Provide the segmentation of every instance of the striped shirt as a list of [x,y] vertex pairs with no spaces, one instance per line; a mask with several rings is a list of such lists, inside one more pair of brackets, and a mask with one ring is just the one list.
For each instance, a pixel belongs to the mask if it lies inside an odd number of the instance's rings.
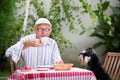
[[[31,40],[36,39],[36,35],[34,34],[30,34],[32,35],[28,35],[22,38],[17,44],[18,47],[14,46],[14,45],[11,47],[6,51],[6,55],[11,54],[12,54],[13,59],[12,57],[12,59],[15,61],[18,60],[18,57],[19,59],[21,54],[22,56],[22,64],[23,66],[27,65],[31,67],[32,68],[36,68],[36,66],[48,65],[52,65],[57,61],[62,61],[60,54],[60,52],[58,48],[58,46],[55,40],[51,39],[52,38],[45,37],[41,38],[41,42],[42,41],[44,45],[41,47],[32,47],[32,46],[27,48],[23,50],[22,49],[21,47],[23,47],[24,43],[25,42]],[[8,53],[8,52],[12,52],[12,53]],[[21,46],[18,46],[20,45],[21,43]],[[14,55],[14,57],[13,57],[13,53]],[[15,57],[17,58],[14,59],[14,58]],[[19,48],[17,49],[14,48]],[[15,50],[17,51],[14,51]]]

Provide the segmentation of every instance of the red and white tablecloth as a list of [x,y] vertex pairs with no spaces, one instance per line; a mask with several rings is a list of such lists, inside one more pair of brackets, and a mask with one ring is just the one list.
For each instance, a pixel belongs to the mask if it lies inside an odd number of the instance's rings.
[[7,79],[10,80],[96,80],[96,78],[93,72],[91,71],[79,68],[73,67],[71,70],[61,71],[50,70],[46,71],[38,71],[33,69],[31,70],[25,71],[27,70],[17,70]]

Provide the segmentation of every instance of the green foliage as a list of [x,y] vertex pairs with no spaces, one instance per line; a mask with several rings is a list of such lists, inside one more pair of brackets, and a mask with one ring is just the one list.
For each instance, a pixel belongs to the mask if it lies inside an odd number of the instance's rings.
[[[52,2],[51,6],[50,11],[48,15],[49,18],[52,24],[52,32],[50,36],[51,37],[56,40],[58,44],[61,51],[65,50],[63,49],[65,48],[62,48],[63,43],[65,45],[68,43],[67,40],[66,41],[61,32],[62,28],[60,15],[61,9],[60,11],[60,7],[59,3],[60,5],[60,0],[55,0],[57,1],[53,0],[52,0],[51,4]],[[55,16],[54,17],[54,15],[55,15]],[[60,46],[61,46],[61,47],[60,48]]]
[[[110,16],[107,16],[105,13],[105,11],[110,5],[108,1],[102,2],[102,0],[100,0],[100,4],[99,2],[97,6],[98,9],[96,10],[92,10],[88,4],[88,3],[84,1],[86,0],[80,0],[83,4],[83,8],[86,10],[83,12],[90,14],[90,15],[93,20],[97,19],[98,20],[98,24],[90,29],[94,30],[93,31],[93,33],[89,36],[93,37],[97,37],[101,39],[101,41],[97,43],[92,47],[96,48],[99,47],[103,45],[105,46],[107,50],[106,49],[106,53],[107,51],[120,52],[120,48],[119,50],[120,44],[120,25],[119,27],[120,19],[120,7],[111,7],[113,12],[114,13]],[[83,29],[83,32],[85,32],[89,29]]]
[[[116,7],[112,7],[113,13],[110,17],[105,15],[104,11],[106,10],[109,5],[109,2],[105,2],[98,5],[98,10],[96,11],[95,12],[99,19],[99,26],[98,24],[96,28],[95,29],[95,30],[91,36],[97,37],[103,40],[102,42],[98,42],[97,45],[96,43],[94,47],[98,46],[98,47],[102,45],[106,45],[105,46],[107,50],[106,51],[120,52],[119,48],[120,46],[120,40],[119,42],[120,37],[119,34],[120,36],[120,31],[118,23],[120,20],[120,11],[119,7],[117,11],[116,8],[117,9]],[[112,21],[112,26],[111,24]],[[114,11],[115,9],[116,11]]]
[[111,16],[112,21],[112,25],[114,29],[113,34],[111,34],[111,44],[112,48],[111,51],[113,51],[120,52],[120,48],[119,50],[120,44],[120,24],[119,26],[120,22],[120,7],[111,7],[113,12],[113,14]]
[[6,49],[6,45],[8,45],[8,41],[10,36],[10,28],[13,24],[14,20],[14,11],[15,7],[14,9],[15,3],[14,5],[14,0],[9,1],[11,0],[6,0],[2,1],[2,0],[0,2],[0,36],[1,34],[0,41],[0,58],[1,56],[5,50]]
[[[14,23],[14,18],[15,20],[14,15],[15,3],[14,2],[16,1],[12,0],[1,0],[0,3],[0,71],[5,69],[5,64],[6,66],[5,62],[6,64],[6,60],[4,56],[4,53],[8,46],[12,45],[11,44],[9,40],[11,36],[11,27],[12,27]],[[5,63],[2,62],[3,60],[4,62]]]
[[0,41],[0,45],[1,43],[0,48],[0,71],[3,70],[4,70],[9,67],[8,63],[9,64],[5,56],[5,52],[7,49],[9,47],[14,44],[19,40],[22,33],[22,26],[21,26],[23,23],[23,18],[24,20],[23,16],[14,16],[16,15],[16,11],[17,7],[15,5],[15,0],[3,0],[3,1],[1,0],[0,3],[0,36],[1,34]]
[[[72,6],[70,5],[70,1],[68,0],[51,0],[51,6],[48,13],[46,14],[44,10],[44,6],[45,6],[43,1],[34,0],[32,1],[31,2],[31,6],[32,4],[35,8],[36,13],[38,17],[46,17],[51,21],[52,25],[52,32],[50,36],[52,38],[56,40],[60,49],[61,52],[63,52],[65,48],[72,47],[73,49],[71,42],[68,40],[66,40],[61,32],[61,31],[63,27],[61,23],[62,21],[67,22],[66,24],[71,32],[73,30],[75,29],[73,25],[74,18],[72,14],[72,11],[74,11],[79,7]],[[63,15],[65,16],[60,16]]]
[[[8,70],[7,68],[7,71],[1,72],[0,73],[0,77],[7,77],[11,75],[10,69]],[[2,78],[2,80],[3,80],[3,79]],[[5,80],[6,80],[6,79],[5,78]]]
[[[33,29],[34,23],[36,19],[33,14],[29,14],[28,18],[28,22],[27,27],[25,32],[22,31],[22,29],[24,18],[24,9],[23,12],[19,14],[19,10],[22,10],[23,7],[25,7],[25,0],[14,0],[8,1],[10,0],[3,0],[5,1],[1,1],[0,10],[0,18],[1,16],[0,23],[0,35],[1,33],[0,41],[1,45],[0,47],[1,51],[0,53],[0,57],[2,57],[6,54],[4,54],[7,48],[16,43],[21,37],[22,36],[32,33],[33,33]],[[72,11],[77,11],[78,9],[78,7],[72,6],[71,5],[69,0],[52,0],[51,2],[51,6],[49,12],[46,14],[44,10],[44,1],[35,0],[31,0],[30,5],[33,5],[35,9],[34,10],[36,11],[34,11],[38,18],[39,17],[45,17],[49,18],[52,23],[53,27],[53,30],[50,36],[51,37],[57,41],[58,45],[59,46],[61,51],[65,51],[63,50],[69,46],[72,47],[72,45],[69,40],[66,40],[61,32],[62,28],[63,28],[61,22],[64,21],[66,22],[66,27],[67,25],[70,31],[71,31],[75,29],[73,25],[74,18],[72,14]],[[65,16],[61,16],[61,14],[63,15]],[[69,21],[69,25],[68,23]]]

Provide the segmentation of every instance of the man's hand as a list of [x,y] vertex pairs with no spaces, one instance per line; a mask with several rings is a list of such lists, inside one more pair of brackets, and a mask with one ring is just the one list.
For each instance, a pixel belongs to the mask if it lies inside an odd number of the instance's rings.
[[43,44],[42,44],[40,39],[35,39],[30,41],[28,42],[30,42],[30,46],[36,47],[43,46]]
[[24,42],[24,44],[23,49],[27,48],[31,46],[34,47],[39,47],[44,45],[42,44],[40,39],[35,39],[33,40],[32,40]]
[[55,64],[64,64],[64,62],[62,61],[56,61]]

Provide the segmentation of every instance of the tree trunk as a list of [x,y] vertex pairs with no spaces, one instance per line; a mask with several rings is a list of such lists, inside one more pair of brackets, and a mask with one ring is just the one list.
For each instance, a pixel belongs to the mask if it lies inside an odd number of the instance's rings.
[[26,0],[26,5],[25,16],[23,26],[23,31],[25,32],[27,25],[27,21],[29,12],[29,8],[30,0]]

